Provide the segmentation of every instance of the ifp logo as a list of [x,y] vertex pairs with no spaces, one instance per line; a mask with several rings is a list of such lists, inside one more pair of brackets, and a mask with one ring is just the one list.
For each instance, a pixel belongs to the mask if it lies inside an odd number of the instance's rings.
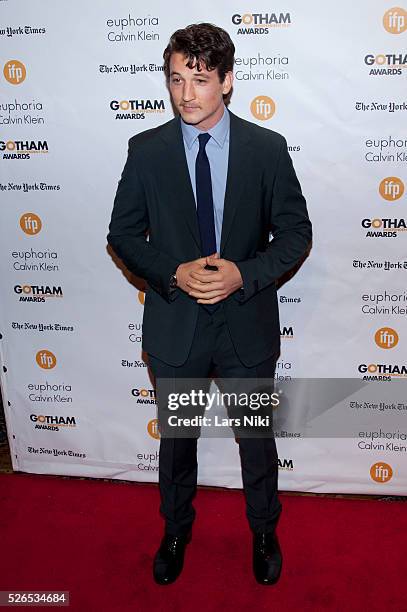
[[377,462],[371,466],[370,471],[370,475],[372,480],[380,484],[388,482],[392,478],[393,474],[392,468],[389,464],[382,462]]
[[53,369],[56,365],[57,361],[55,355],[51,351],[45,349],[39,350],[36,355],[36,361],[39,366],[43,369]]
[[158,425],[158,419],[155,418],[150,420],[147,425],[147,430],[150,436],[154,438],[155,439],[159,439],[160,437]]
[[389,349],[393,348],[398,344],[399,338],[398,333],[392,328],[388,327],[384,327],[377,330],[374,337],[377,345],[378,346],[383,349]]
[[42,222],[39,216],[32,212],[28,212],[23,214],[20,218],[20,226],[24,233],[28,235],[34,235],[38,234],[41,230],[42,226]]
[[386,31],[392,34],[399,34],[404,32],[407,28],[407,12],[405,9],[398,7],[393,7],[385,12],[383,19],[383,25]]
[[255,97],[251,103],[250,108],[252,115],[257,119],[263,121],[271,119],[275,113],[276,108],[275,103],[270,97],[262,95]]
[[5,78],[10,84],[15,85],[19,85],[25,80],[26,76],[26,69],[24,64],[18,60],[10,60],[5,63],[3,70],[3,73]]
[[391,176],[385,178],[380,182],[379,189],[380,194],[385,200],[389,201],[393,201],[397,200],[403,196],[404,192],[404,184],[402,180],[397,177]]

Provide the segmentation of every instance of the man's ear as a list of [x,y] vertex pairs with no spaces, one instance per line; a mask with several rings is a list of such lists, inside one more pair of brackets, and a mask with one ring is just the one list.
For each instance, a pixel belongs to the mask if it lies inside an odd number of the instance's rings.
[[223,82],[223,95],[225,95],[225,96],[229,94],[232,88],[233,84],[233,80],[234,76],[232,71],[230,71],[226,73],[225,78]]

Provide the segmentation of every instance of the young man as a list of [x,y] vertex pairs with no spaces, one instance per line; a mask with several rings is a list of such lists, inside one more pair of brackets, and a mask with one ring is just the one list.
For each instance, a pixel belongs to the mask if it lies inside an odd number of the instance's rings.
[[[225,30],[204,22],[174,32],[164,53],[164,68],[177,117],[160,127],[143,132],[130,139],[128,157],[118,186],[107,240],[129,270],[148,281],[143,321],[143,347],[155,378],[208,378],[214,367],[219,378],[273,378],[280,347],[279,317],[275,281],[302,258],[311,240],[311,227],[304,199],[283,136],[243,120],[228,111],[225,105],[231,93],[233,81],[234,45]],[[173,582],[180,574],[195,515],[192,501],[196,492],[197,472],[197,438],[162,438],[160,444],[159,466],[160,508],[165,518],[165,533],[154,561],[154,579],[161,584]],[[275,531],[281,508],[277,495],[278,459],[274,437],[241,437],[239,443],[247,516],[253,535],[253,568],[256,579],[263,584],[274,584],[280,576],[282,557]]]

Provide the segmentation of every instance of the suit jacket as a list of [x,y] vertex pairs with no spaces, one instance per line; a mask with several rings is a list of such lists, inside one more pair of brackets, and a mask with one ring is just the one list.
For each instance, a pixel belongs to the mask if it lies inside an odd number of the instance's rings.
[[[288,152],[286,140],[279,134],[246,121],[230,113],[230,136],[228,169],[220,250],[220,256],[236,263],[242,275],[245,292],[237,291],[224,300],[225,315],[234,347],[243,364],[249,367],[259,364],[280,349],[280,331],[276,285],[276,280],[296,264],[304,254],[311,240],[312,232],[305,201]],[[130,139],[127,160],[117,189],[107,240],[130,271],[148,282],[144,308],[142,349],[173,366],[180,366],[186,361],[193,339],[199,306],[195,299],[178,288],[173,295],[169,290],[170,278],[179,264],[201,257],[199,230],[194,197],[187,165],[179,116],[161,126],[138,134]],[[274,239],[268,239],[270,230]]]

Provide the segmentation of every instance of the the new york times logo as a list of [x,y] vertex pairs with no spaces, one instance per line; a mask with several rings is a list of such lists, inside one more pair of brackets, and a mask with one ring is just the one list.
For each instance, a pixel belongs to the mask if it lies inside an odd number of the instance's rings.
[[13,28],[9,26],[5,28],[0,28],[0,36],[5,36],[10,37],[22,35],[28,35],[45,34],[47,30],[43,27],[37,28],[27,25],[23,26],[15,27]]
[[353,259],[352,264],[353,268],[365,269],[390,271],[399,270],[407,270],[407,260],[396,261],[384,260],[365,260]]
[[116,64],[112,65],[102,64],[99,65],[99,72],[106,74],[117,74],[119,73],[124,74],[137,75],[140,73],[163,72],[164,68],[162,64],[148,63],[141,64],[127,64],[129,65]]
[[381,102],[373,101],[369,103],[361,101],[357,101],[355,104],[355,110],[365,112],[388,112],[392,113],[402,111],[407,111],[407,103],[403,101],[403,102],[398,103],[391,101],[385,103]]
[[37,455],[41,455],[43,454],[49,456],[51,455],[57,457],[72,457],[80,459],[86,459],[86,454],[76,450],[55,448],[49,449],[51,448],[41,447],[37,448],[37,447],[28,446],[27,449],[28,453]]
[[58,191],[61,189],[61,185],[57,184],[49,184],[45,182],[31,182],[33,183],[23,182],[18,183],[11,181],[7,183],[0,183],[0,191],[17,191],[23,193],[29,193],[33,191],[50,192]]

